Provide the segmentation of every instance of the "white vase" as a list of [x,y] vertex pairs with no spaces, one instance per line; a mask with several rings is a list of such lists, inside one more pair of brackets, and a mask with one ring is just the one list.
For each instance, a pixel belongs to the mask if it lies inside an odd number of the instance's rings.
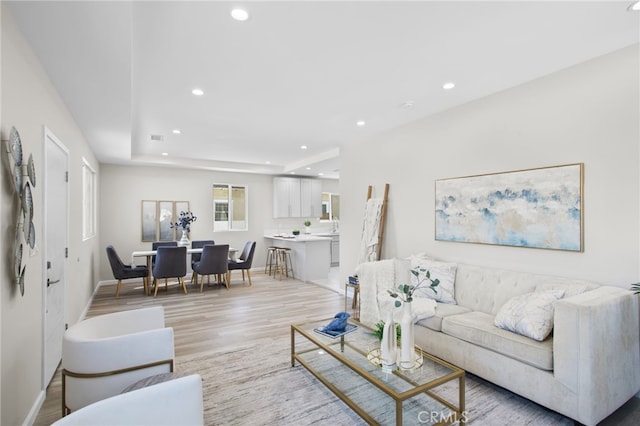
[[188,232],[186,229],[182,229],[182,236],[180,240],[178,242],[178,246],[184,246],[188,247],[190,244],[190,242],[188,238]]
[[414,333],[414,316],[413,316],[411,303],[405,302],[403,305],[403,311],[401,321],[401,338],[400,359],[399,366],[403,369],[410,369],[414,368],[415,364]]
[[309,234],[311,233],[310,228],[311,227],[305,226],[305,234]]
[[396,327],[392,316],[392,312],[388,311],[383,331],[380,349],[380,355],[382,366],[388,368],[392,368],[396,366],[397,352],[397,342]]

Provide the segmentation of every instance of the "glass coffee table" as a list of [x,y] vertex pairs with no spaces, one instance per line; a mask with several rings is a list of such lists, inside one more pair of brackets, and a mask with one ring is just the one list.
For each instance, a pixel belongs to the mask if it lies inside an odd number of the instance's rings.
[[[329,323],[332,318],[291,325],[291,365],[295,366],[296,360],[309,371],[369,424],[430,424],[445,425],[457,422],[464,424],[466,420],[465,405],[465,371],[457,367],[416,348],[416,353],[420,358],[413,370],[388,370],[381,367],[376,356],[379,346],[379,341],[371,329],[355,321],[348,321],[358,328],[347,334],[333,338],[313,331]],[[449,401],[457,395],[458,405]],[[296,341],[296,334],[304,338]]]

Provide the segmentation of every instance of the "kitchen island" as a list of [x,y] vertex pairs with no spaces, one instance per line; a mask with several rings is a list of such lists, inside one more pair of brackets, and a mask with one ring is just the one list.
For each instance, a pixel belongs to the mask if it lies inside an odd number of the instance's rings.
[[287,248],[291,249],[291,253],[294,277],[302,281],[310,281],[320,279],[327,279],[331,263],[331,237],[319,236],[308,234],[304,234],[296,236],[282,236],[277,234],[271,235],[266,234],[264,238],[269,241],[267,245]]

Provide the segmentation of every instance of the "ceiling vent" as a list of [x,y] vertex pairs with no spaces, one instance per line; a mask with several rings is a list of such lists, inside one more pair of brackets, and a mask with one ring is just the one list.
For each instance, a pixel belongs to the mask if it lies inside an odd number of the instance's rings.
[[164,140],[164,136],[162,135],[156,135],[152,134],[151,136],[151,140],[154,141],[162,141]]

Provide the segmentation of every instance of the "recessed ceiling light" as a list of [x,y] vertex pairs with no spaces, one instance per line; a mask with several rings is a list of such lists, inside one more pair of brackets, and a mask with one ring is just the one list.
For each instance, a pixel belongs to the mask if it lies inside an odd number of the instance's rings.
[[311,167],[306,167],[306,170],[311,170]]
[[318,176],[322,176],[325,174],[321,172],[320,173],[319,171]]
[[164,152],[160,155],[164,156],[168,156],[169,154],[166,152]]
[[172,132],[172,133],[177,134],[181,134],[181,131],[178,129],[174,129]]
[[446,90],[449,90],[454,88],[455,86],[456,85],[452,82],[447,82],[443,84],[442,88]]
[[300,148],[300,149],[305,150],[308,148],[306,145],[302,145]]
[[192,94],[197,96],[201,96],[204,95],[204,91],[202,89],[196,88],[192,90]]
[[239,8],[237,8],[232,10],[230,14],[231,14],[232,18],[238,21],[245,21],[249,18],[249,14],[246,10]]
[[271,164],[271,161],[265,161],[265,164]]
[[358,121],[356,123],[357,126],[361,127],[365,126],[366,122],[362,120]]
[[293,171],[289,173],[292,175],[294,175],[297,174]]

